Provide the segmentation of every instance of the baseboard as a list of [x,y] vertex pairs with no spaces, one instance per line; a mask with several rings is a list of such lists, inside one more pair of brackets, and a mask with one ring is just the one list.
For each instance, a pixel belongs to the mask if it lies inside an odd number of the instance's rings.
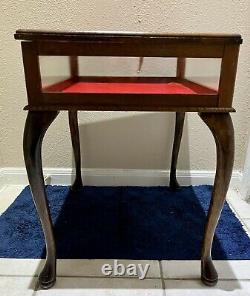
[[[169,184],[169,170],[155,170],[133,169],[113,169],[91,168],[82,170],[84,185],[101,186],[164,186]],[[179,183],[185,186],[190,185],[213,184],[215,171],[193,170],[189,171],[179,170],[177,173]],[[74,176],[71,168],[44,168],[44,173],[46,184],[56,185],[54,184],[63,185],[70,185]],[[28,182],[25,168],[18,168],[8,167],[0,169],[0,187],[7,185],[29,184]],[[230,187],[233,188],[237,188],[241,184],[242,174],[238,171],[233,171]]]

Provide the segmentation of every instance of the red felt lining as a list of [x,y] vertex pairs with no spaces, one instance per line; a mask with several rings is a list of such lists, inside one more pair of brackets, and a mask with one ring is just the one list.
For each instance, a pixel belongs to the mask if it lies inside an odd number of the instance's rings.
[[77,82],[68,87],[67,87],[62,91],[68,93],[93,93],[128,94],[214,94],[217,92],[206,87],[188,82],[180,82],[158,83],[141,83],[107,82]]

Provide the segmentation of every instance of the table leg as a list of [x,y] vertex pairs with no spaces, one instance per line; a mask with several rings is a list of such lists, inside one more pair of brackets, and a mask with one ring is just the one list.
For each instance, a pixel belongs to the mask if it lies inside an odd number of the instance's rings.
[[79,129],[78,124],[77,111],[70,111],[68,112],[69,118],[69,122],[71,137],[72,145],[74,156],[76,171],[76,176],[71,188],[74,191],[80,190],[83,186],[81,174],[81,159],[80,144]]
[[47,198],[45,190],[43,174],[42,168],[41,153],[42,140],[48,128],[58,114],[60,112],[53,111],[49,112],[39,111],[29,111],[27,117],[24,131],[23,146],[25,163],[28,177],[33,198],[39,217],[41,222],[46,244],[46,260],[42,271],[39,276],[39,282],[42,288],[47,289],[54,285],[56,278],[56,250],[51,218],[48,206]]
[[212,286],[216,284],[218,280],[217,272],[212,262],[211,251],[215,230],[223,207],[231,177],[234,159],[234,130],[230,114],[228,113],[200,113],[200,118],[204,121],[211,131],[214,137],[216,143],[217,157],[217,163],[216,172],[213,191],[205,227],[205,231],[203,241],[201,257],[201,279],[204,284]]
[[171,169],[170,172],[170,185],[169,183],[170,188],[175,190],[179,188],[179,185],[176,176],[176,169],[178,157],[180,146],[182,136],[183,128],[185,117],[185,112],[176,112],[175,130],[174,141],[172,151]]

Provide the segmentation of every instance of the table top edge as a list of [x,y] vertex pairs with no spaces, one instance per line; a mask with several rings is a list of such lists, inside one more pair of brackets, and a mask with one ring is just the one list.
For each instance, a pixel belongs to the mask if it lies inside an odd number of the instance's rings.
[[242,38],[240,34],[225,34],[203,33],[187,34],[155,33],[146,32],[110,31],[84,31],[80,32],[70,31],[65,32],[63,31],[58,31],[28,30],[18,29],[14,35],[16,40],[46,40],[63,41],[61,40],[78,41],[88,39],[96,40],[106,38],[104,39],[114,38],[137,39],[164,39],[176,41],[180,40],[193,42],[194,41],[212,41],[227,42],[241,44],[242,42]]

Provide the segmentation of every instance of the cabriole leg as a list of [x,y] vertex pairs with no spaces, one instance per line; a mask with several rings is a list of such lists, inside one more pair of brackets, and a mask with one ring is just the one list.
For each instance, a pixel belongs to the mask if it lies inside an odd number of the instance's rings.
[[41,157],[41,151],[42,141],[47,129],[59,113],[55,111],[50,112],[38,111],[29,111],[27,117],[24,131],[23,146],[24,156],[27,173],[33,198],[39,217],[41,222],[46,244],[46,259],[44,267],[39,276],[39,283],[42,288],[47,289],[54,285],[56,278],[56,250],[51,218],[48,206],[47,198],[45,190]]
[[170,172],[170,184],[169,184],[171,189],[175,190],[179,188],[179,185],[176,176],[176,169],[178,157],[180,146],[183,131],[183,127],[185,118],[185,112],[176,112],[175,131],[173,146],[172,151],[171,169]]
[[76,171],[76,176],[71,188],[74,191],[80,190],[83,186],[81,174],[81,157],[80,144],[79,129],[78,124],[77,111],[69,111],[69,122],[71,137],[72,145],[74,156]]
[[218,276],[212,261],[211,251],[215,230],[224,204],[232,172],[234,157],[234,130],[230,114],[226,113],[200,113],[199,115],[209,128],[213,135],[216,143],[217,157],[217,163],[216,172],[213,191],[206,223],[201,256],[201,279],[204,284],[212,286],[216,284],[218,280]]

